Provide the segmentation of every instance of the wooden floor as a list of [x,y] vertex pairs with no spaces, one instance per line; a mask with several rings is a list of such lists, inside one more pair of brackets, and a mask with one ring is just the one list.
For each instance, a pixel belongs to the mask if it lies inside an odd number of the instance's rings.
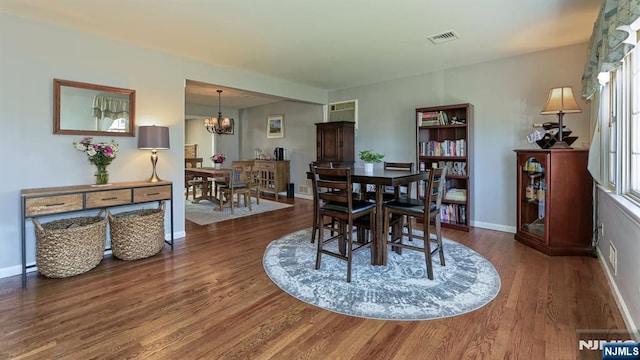
[[[0,279],[0,359],[148,359],[539,359],[576,359],[578,351],[576,329],[626,329],[598,260],[588,257],[548,257],[513,240],[513,234],[474,228],[469,233],[445,230],[445,236],[474,249],[493,263],[501,277],[502,287],[496,299],[484,307],[468,314],[439,320],[412,322],[370,320],[336,314],[304,303],[283,292],[269,280],[262,267],[262,255],[268,243],[288,233],[311,226],[312,201],[295,198],[295,207],[205,226],[187,223],[187,238],[177,240],[174,252],[167,247],[155,257],[127,263],[107,256],[98,267],[82,275],[65,279],[47,279],[35,273],[28,274],[28,289],[21,289],[21,276]],[[599,352],[593,351],[580,358],[600,358]]]

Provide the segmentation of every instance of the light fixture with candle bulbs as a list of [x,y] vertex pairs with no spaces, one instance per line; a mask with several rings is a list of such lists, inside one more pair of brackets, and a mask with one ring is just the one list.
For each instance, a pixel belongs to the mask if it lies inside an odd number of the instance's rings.
[[221,111],[220,98],[223,91],[218,89],[217,91],[219,99],[219,109],[217,117],[208,118],[204,119],[204,125],[207,131],[212,134],[219,134],[217,135],[225,134],[234,135],[234,119],[227,117],[223,117]]

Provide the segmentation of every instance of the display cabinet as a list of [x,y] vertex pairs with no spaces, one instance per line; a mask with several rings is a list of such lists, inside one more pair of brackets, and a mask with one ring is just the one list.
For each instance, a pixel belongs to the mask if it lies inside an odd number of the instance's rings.
[[548,255],[595,255],[592,243],[592,180],[587,169],[588,151],[577,149],[535,149],[533,150],[515,150],[517,157],[517,227],[515,239]]
[[317,162],[331,162],[334,167],[353,167],[355,159],[354,152],[355,122],[340,121],[316,123],[317,131]]
[[417,165],[421,171],[436,167],[447,167],[446,186],[446,192],[442,201],[441,216],[443,226],[465,231],[469,231],[471,215],[472,147],[472,132],[473,108],[471,104],[462,104],[416,108],[416,125]]

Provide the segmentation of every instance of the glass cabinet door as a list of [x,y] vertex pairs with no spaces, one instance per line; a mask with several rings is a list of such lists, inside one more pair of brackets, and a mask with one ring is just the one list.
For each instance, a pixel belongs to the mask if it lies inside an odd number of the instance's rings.
[[520,221],[521,227],[519,230],[528,233],[544,242],[546,221],[545,218],[545,205],[547,184],[545,174],[545,169],[541,163],[536,159],[532,157],[526,160],[522,165],[521,170],[521,188],[519,192],[520,196]]

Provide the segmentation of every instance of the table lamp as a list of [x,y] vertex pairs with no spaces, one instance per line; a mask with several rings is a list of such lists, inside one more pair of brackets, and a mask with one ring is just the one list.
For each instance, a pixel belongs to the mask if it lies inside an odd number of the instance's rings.
[[582,112],[581,108],[578,105],[573,94],[573,88],[568,86],[551,89],[546,103],[540,114],[545,115],[558,114],[558,130],[557,141],[550,148],[571,148],[567,143],[563,141],[563,115],[566,113],[578,113]]
[[138,132],[138,149],[151,149],[152,152],[151,157],[153,168],[152,176],[146,181],[153,182],[158,182],[162,180],[156,174],[157,154],[157,149],[170,149],[169,135],[169,131],[168,127],[152,125],[154,126],[140,126]]

